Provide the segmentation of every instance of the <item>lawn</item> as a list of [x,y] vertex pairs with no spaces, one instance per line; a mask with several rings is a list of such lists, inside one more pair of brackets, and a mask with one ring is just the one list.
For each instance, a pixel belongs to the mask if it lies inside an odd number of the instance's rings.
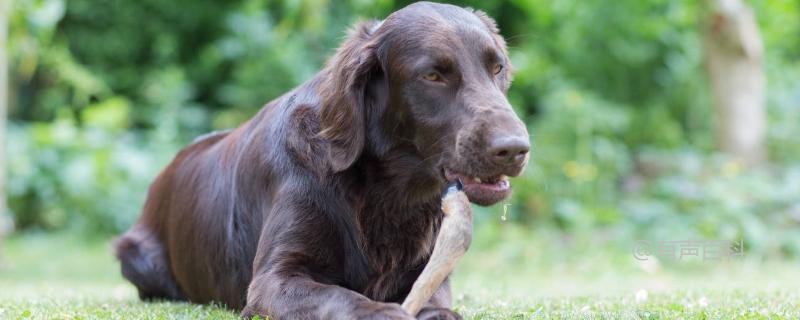
[[[521,233],[513,229],[500,233],[510,238],[496,244],[481,243],[480,238],[454,275],[454,293],[456,309],[468,319],[735,319],[800,319],[800,266],[796,262],[768,263],[746,260],[714,264],[703,263],[642,265],[631,257],[605,252],[557,255],[553,251],[559,248],[546,249],[533,238],[524,246],[519,245]],[[6,240],[0,270],[0,319],[237,319],[237,314],[220,307],[168,302],[144,303],[137,301],[135,289],[121,278],[107,242],[82,240],[72,235],[23,234]]]

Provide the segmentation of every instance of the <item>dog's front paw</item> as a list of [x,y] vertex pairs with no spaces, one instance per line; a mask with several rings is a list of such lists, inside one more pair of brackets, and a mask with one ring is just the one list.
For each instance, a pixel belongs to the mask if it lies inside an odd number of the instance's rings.
[[372,302],[367,306],[363,306],[357,309],[356,312],[355,318],[360,319],[373,319],[410,320],[414,320],[414,317],[408,314],[399,304],[395,303]]
[[449,309],[443,308],[423,308],[417,316],[417,320],[461,320],[463,319],[460,315]]

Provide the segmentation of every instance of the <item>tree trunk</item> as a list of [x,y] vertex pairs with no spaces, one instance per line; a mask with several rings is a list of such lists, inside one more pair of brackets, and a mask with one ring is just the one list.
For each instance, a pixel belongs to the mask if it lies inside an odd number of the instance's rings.
[[735,157],[747,165],[755,165],[764,159],[763,143],[765,132],[765,115],[764,104],[765,78],[762,63],[764,49],[753,13],[742,0],[708,0],[710,16],[705,32],[706,63],[716,113],[717,141],[719,150]]

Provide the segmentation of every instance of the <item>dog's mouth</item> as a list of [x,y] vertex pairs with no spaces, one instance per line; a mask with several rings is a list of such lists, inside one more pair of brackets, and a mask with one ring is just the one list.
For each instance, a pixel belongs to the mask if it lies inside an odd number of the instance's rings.
[[499,175],[483,177],[469,175],[445,167],[444,172],[445,179],[450,182],[460,179],[463,185],[463,190],[471,202],[479,205],[486,206],[494,204],[504,199],[510,195],[511,191],[511,185],[506,175],[499,174]]

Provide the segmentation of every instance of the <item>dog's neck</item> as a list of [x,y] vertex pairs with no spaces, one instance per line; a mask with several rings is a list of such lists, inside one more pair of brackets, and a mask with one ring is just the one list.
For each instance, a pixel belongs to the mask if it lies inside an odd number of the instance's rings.
[[394,206],[407,208],[433,201],[440,202],[440,195],[445,183],[437,174],[436,170],[432,168],[407,145],[397,145],[379,155],[367,150],[361,156],[351,169],[358,175],[366,193],[380,192],[382,199],[394,203]]

